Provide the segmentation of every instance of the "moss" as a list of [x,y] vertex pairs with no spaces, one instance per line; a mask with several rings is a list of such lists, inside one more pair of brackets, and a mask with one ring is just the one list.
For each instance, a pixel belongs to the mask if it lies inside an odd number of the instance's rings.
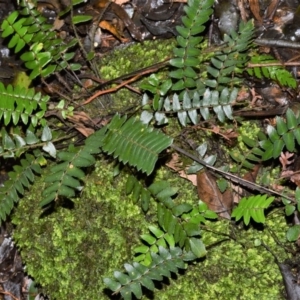
[[102,161],[97,163],[95,173],[88,178],[85,189],[80,198],[73,199],[74,209],[69,209],[58,206],[53,213],[41,217],[41,211],[38,206],[39,199],[41,198],[42,180],[37,181],[30,193],[22,201],[13,215],[13,223],[17,225],[14,233],[14,237],[22,251],[22,257],[26,263],[27,272],[43,285],[53,298],[60,299],[99,299],[99,292],[104,288],[103,281],[103,276],[111,276],[114,270],[120,268],[131,256],[131,246],[137,244],[142,230],[146,230],[147,223],[139,209],[129,198],[124,195],[124,187],[125,177],[117,182],[113,182],[112,169]]
[[[111,277],[114,270],[122,270],[123,263],[132,261],[132,248],[140,244],[139,235],[147,232],[148,223],[138,207],[124,194],[126,178],[124,174],[117,180],[113,180],[113,168],[103,161],[98,161],[92,174],[86,179],[86,186],[80,198],[74,199],[74,208],[56,207],[53,213],[42,216],[38,205],[42,189],[42,179],[34,184],[33,188],[20,203],[13,215],[13,221],[16,226],[14,237],[19,246],[29,274],[45,287],[53,299],[109,299],[103,292],[103,277]],[[268,217],[265,230],[239,228],[227,221],[209,222],[202,228],[205,245],[216,245],[208,248],[207,258],[190,265],[183,276],[179,275],[167,284],[163,284],[155,292],[154,299],[168,300],[177,297],[184,299],[253,299],[281,299],[281,276],[272,256],[263,246],[255,247],[255,241],[259,240],[266,244],[282,261],[285,257],[285,250],[276,244],[268,229],[272,227],[279,241],[284,242],[287,225],[282,214],[278,213]],[[169,180],[171,185],[179,187],[179,196],[175,201],[184,201],[194,204],[198,201],[195,188],[188,182],[162,169],[156,173],[156,178]],[[218,244],[214,243],[225,239],[227,240]]]
[[[168,40],[163,40],[145,41],[142,43],[135,43],[123,46],[113,51],[102,56],[99,62],[99,66],[101,77],[108,80],[117,78],[120,76],[128,74],[162,61],[169,57],[175,44],[175,39],[170,39]],[[97,114],[102,113],[105,115],[110,112],[121,111],[132,107],[136,108],[140,103],[140,95],[126,88],[122,88],[115,93],[108,96],[111,99],[106,99],[102,97],[101,104],[101,113],[97,108]],[[132,84],[132,87],[138,89],[139,85],[145,81],[149,74]],[[161,78],[165,78],[166,71],[159,71]],[[90,112],[92,116],[96,113],[92,106],[92,108]],[[93,105],[98,105],[100,104],[94,101]]]

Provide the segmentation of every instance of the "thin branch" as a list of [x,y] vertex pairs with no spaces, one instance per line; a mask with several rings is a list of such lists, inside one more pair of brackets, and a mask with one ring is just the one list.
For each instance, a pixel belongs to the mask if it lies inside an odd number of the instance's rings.
[[283,197],[295,203],[296,203],[295,199],[290,198],[275,191],[264,187],[257,184],[241,178],[228,172],[226,172],[210,165],[203,160],[193,155],[179,147],[174,144],[170,147],[177,151],[181,153],[195,161],[209,169],[210,169],[222,175],[226,178],[240,185],[262,193],[274,195],[281,197]]
[[256,67],[261,67],[278,66],[300,66],[300,62],[290,62],[282,63],[278,62],[274,62],[272,63],[255,63],[257,64],[252,63],[248,63],[247,67],[253,68]]

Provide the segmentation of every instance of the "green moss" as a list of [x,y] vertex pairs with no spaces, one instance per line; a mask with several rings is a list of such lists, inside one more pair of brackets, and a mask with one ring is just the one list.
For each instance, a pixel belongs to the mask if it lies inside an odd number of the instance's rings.
[[130,260],[131,254],[131,246],[138,243],[141,230],[146,230],[147,223],[139,209],[129,198],[124,195],[124,187],[125,177],[117,182],[113,182],[112,169],[102,161],[97,163],[95,173],[87,179],[86,187],[80,198],[74,199],[74,209],[69,209],[58,206],[52,214],[41,217],[41,210],[37,207],[43,189],[41,181],[36,182],[30,193],[23,199],[13,215],[13,223],[17,225],[13,236],[22,250],[22,257],[26,263],[27,272],[42,284],[53,298],[60,299],[99,299],[99,292],[104,289],[103,280],[104,276],[111,276],[114,270],[121,268],[123,263]]
[[[148,224],[138,206],[134,205],[129,197],[124,194],[126,178],[124,174],[116,181],[112,175],[112,167],[103,161],[98,161],[95,167],[95,172],[87,178],[85,188],[80,198],[74,199],[74,209],[57,207],[53,213],[41,217],[38,205],[43,187],[42,180],[37,181],[32,189],[20,203],[13,215],[13,221],[16,226],[14,237],[22,251],[22,257],[26,264],[28,273],[44,286],[53,299],[109,299],[101,292],[105,287],[103,283],[103,277],[111,277],[114,270],[123,270],[123,263],[132,261],[132,248],[140,244],[139,235],[147,232]],[[164,284],[155,292],[154,299],[167,300],[177,297],[184,299],[256,299],[281,299],[282,282],[280,274],[272,256],[263,246],[256,247],[254,241],[259,240],[266,244],[281,260],[285,259],[285,250],[276,244],[268,228],[272,228],[280,242],[284,242],[287,227],[283,214],[275,213],[267,218],[266,230],[248,229],[239,228],[227,221],[209,222],[202,228],[203,238],[206,245],[212,245],[221,240],[228,239],[208,249],[207,258],[189,266],[184,275],[170,280],[169,284]],[[179,187],[179,196],[175,201],[184,201],[194,204],[198,202],[195,189],[188,181],[181,179],[162,168],[156,175],[156,179],[168,179],[171,185]]]
[[[168,40],[163,40],[145,41],[142,43],[135,43],[123,46],[111,52],[104,55],[99,62],[99,66],[101,77],[108,80],[137,71],[143,68],[151,66],[156,63],[160,62],[171,56],[175,41],[173,38]],[[97,114],[102,113],[106,116],[108,112],[122,111],[132,107],[136,108],[140,103],[140,95],[126,88],[122,88],[115,93],[110,95],[110,99],[101,99],[101,107],[102,111],[97,110]],[[138,88],[141,83],[145,81],[149,74],[132,84],[132,88]],[[159,71],[161,78],[165,77],[166,71]],[[95,112],[92,107],[90,112],[93,117]],[[100,104],[94,101],[93,105],[98,105]]]
[[172,52],[175,42],[173,38],[169,40],[163,40],[145,41],[142,43],[134,43],[128,46],[127,45],[113,51],[113,52],[106,55],[101,58],[100,65],[100,72],[103,78],[109,80],[138,70],[152,65],[156,63],[160,62],[167,58]]

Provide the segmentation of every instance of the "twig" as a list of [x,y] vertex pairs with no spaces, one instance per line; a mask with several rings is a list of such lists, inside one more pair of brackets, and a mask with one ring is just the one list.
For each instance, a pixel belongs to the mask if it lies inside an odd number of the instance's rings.
[[3,291],[0,291],[0,294],[8,295],[9,296],[14,300],[21,300],[19,298],[15,297],[12,293]]
[[177,146],[173,144],[173,145],[170,146],[175,150],[181,153],[202,165],[209,169],[210,169],[222,175],[226,178],[238,184],[251,189],[254,190],[258,191],[262,193],[270,194],[285,198],[295,203],[296,203],[295,199],[285,196],[273,190],[264,187],[257,184],[241,178],[228,172],[226,172],[210,165],[203,160],[193,155]]
[[300,66],[300,62],[287,62],[283,63],[277,62],[273,62],[275,63],[259,63],[255,64],[251,63],[248,63],[247,67],[253,68],[256,67],[261,67],[278,66]]
[[255,43],[259,45],[273,47],[283,47],[287,48],[300,49],[300,43],[296,43],[284,40],[280,40],[264,39],[255,39],[254,42]]
[[96,98],[105,94],[114,92],[121,88],[121,87],[125,86],[130,83],[135,81],[140,77],[143,75],[137,75],[132,78],[128,79],[130,80],[125,81],[117,86],[116,87],[105,90],[101,90],[97,92],[92,96],[82,103],[77,107],[85,105],[91,102]]
[[92,96],[76,107],[77,108],[87,104],[94,100],[96,98],[100,96],[105,94],[114,92],[121,88],[122,87],[127,85],[135,81],[146,74],[153,73],[164,67],[168,64],[169,60],[169,58],[167,58],[167,59],[161,62],[134,72],[130,74],[125,75],[118,78],[101,83],[97,88],[101,89],[102,88],[107,85],[114,83],[119,82],[128,78],[130,78],[129,79],[123,82],[122,82],[117,86],[116,87],[105,90],[101,90],[97,92]]

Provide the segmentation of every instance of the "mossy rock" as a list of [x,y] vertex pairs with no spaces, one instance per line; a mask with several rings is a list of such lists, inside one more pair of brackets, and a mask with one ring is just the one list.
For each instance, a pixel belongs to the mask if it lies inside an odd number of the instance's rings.
[[[37,180],[31,190],[19,204],[12,217],[13,222],[16,226],[14,237],[20,249],[28,273],[34,277],[36,282],[40,283],[53,299],[108,299],[103,282],[104,277],[112,277],[115,270],[123,270],[123,263],[132,261],[132,248],[140,244],[139,235],[147,232],[149,217],[145,218],[139,207],[132,202],[131,198],[124,194],[127,175],[122,175],[113,180],[113,167],[102,160],[96,163],[94,172],[86,178],[86,185],[80,197],[73,199],[74,206],[62,207],[57,205],[54,211],[42,214],[38,204],[41,198],[41,192],[44,188],[42,179]],[[282,213],[278,212],[267,218],[266,230],[250,228],[246,230],[227,221],[209,222],[203,227],[203,239],[208,248],[207,258],[191,265],[180,275],[174,275],[170,282],[159,284],[157,290],[147,298],[166,300],[177,298],[188,299],[281,299],[283,287],[280,273],[271,254],[263,246],[256,246],[260,240],[282,260],[286,258],[285,250],[276,243],[270,232],[280,241],[284,243],[287,226]],[[178,186],[180,192],[176,201],[185,201],[196,204],[198,200],[194,188],[187,181],[180,179],[175,175],[168,175],[172,186]],[[168,172],[158,172],[156,178],[163,178]],[[153,216],[150,221],[156,220]]]
[[142,216],[140,208],[132,203],[131,199],[125,196],[124,188],[125,178],[113,179],[113,169],[103,161],[96,164],[94,173],[86,178],[86,185],[80,197],[72,199],[73,203],[61,206],[57,205],[51,213],[46,211],[42,215],[39,206],[42,190],[44,189],[43,178],[37,180],[30,191],[19,204],[12,217],[13,223],[17,225],[14,234],[14,238],[21,250],[21,254],[26,266],[27,272],[34,277],[36,281],[42,284],[53,299],[104,299],[104,295],[100,296],[104,288],[103,281],[103,275],[110,276],[115,269],[122,268],[122,264],[126,262],[132,254],[131,249],[132,245],[137,244],[142,230],[148,224]]

